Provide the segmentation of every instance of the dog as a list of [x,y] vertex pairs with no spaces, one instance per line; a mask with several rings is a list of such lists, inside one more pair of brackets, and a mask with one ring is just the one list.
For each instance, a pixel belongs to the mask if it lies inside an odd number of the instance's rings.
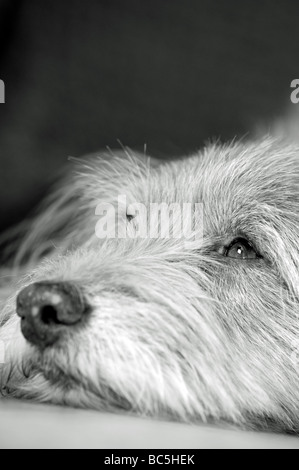
[[[182,159],[157,164],[124,148],[123,152],[95,156],[74,162],[74,172],[63,180],[46,202],[37,217],[15,231],[24,237],[18,248],[12,243],[13,258],[10,265],[3,266],[1,277],[1,317],[0,340],[3,358],[0,368],[0,386],[2,398],[13,397],[76,407],[123,412],[187,422],[225,422],[244,428],[299,432],[299,381],[297,353],[299,349],[299,146],[281,139],[267,136],[258,140],[225,144],[211,143],[195,154]],[[168,217],[169,229],[166,235],[161,232],[163,221],[153,221],[159,235],[152,237],[148,229],[154,216],[149,209],[152,203],[181,206],[186,203],[193,209],[182,217],[189,224],[190,232],[174,233],[180,217]],[[139,203],[146,211],[133,211]],[[99,228],[107,234],[102,238]],[[116,220],[117,230],[112,229]]]

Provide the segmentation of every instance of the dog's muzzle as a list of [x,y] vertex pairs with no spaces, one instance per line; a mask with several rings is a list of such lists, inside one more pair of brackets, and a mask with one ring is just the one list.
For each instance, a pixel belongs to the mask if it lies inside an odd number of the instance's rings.
[[68,282],[51,282],[46,281],[32,284],[28,286],[20,292],[17,298],[17,313],[21,320],[21,327],[23,335],[29,342],[43,348],[52,345],[60,339],[66,330],[77,325],[87,318],[90,309],[82,292],[76,285]]

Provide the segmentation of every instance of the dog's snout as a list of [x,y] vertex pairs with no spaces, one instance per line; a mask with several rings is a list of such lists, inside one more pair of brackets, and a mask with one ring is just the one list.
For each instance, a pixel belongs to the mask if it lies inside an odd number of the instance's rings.
[[21,324],[22,332],[26,339],[32,343],[41,346],[47,346],[52,344],[57,341],[62,334],[66,327],[70,327],[77,324],[84,319],[88,311],[88,306],[85,298],[80,289],[74,284],[67,282],[49,282],[45,281],[32,284],[28,286],[20,292],[17,298],[17,313],[21,319]]

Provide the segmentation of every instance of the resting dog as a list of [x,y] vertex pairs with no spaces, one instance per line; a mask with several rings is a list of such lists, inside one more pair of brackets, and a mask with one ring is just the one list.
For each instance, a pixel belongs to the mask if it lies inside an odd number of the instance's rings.
[[[227,421],[245,427],[267,428],[271,422],[277,430],[297,431],[299,427],[299,380],[297,354],[299,347],[299,248],[299,148],[277,139],[266,139],[251,143],[235,143],[225,146],[211,145],[192,157],[155,166],[125,150],[123,155],[94,157],[78,163],[74,176],[63,181],[60,187],[46,203],[42,212],[29,226],[11,268],[3,270],[1,298],[2,306],[0,336],[4,356],[0,370],[1,395],[80,407],[110,410],[124,410],[142,415],[164,417],[186,421]],[[153,216],[151,211],[133,210],[137,203],[148,209],[151,203],[189,205],[188,220],[190,232],[178,234],[175,229],[181,218],[171,215],[168,236],[161,232],[163,220],[153,222],[159,236],[152,237],[149,229]],[[107,237],[100,237],[96,228],[106,230]],[[119,197],[127,203],[119,206]],[[117,230],[112,230],[116,220]]]

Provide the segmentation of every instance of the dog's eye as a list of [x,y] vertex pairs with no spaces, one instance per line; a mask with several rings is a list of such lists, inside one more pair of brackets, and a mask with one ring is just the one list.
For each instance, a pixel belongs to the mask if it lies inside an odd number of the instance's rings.
[[261,257],[253,247],[246,239],[242,238],[238,238],[233,240],[231,244],[225,249],[224,256],[236,259],[244,260],[249,259],[256,259]]

